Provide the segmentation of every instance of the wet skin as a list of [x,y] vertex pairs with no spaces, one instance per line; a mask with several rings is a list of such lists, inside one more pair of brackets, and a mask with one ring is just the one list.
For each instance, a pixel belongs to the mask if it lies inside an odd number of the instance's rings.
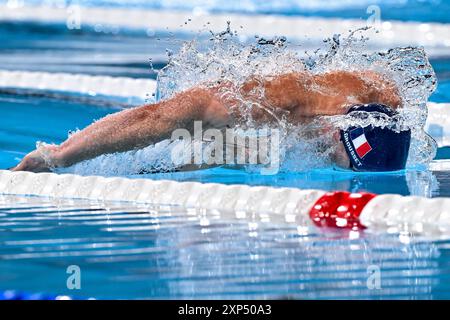
[[[235,124],[240,115],[239,108],[240,100],[229,92],[239,91],[239,96],[248,103],[256,105],[251,112],[254,120],[260,123],[272,122],[278,116],[285,115],[291,123],[300,125],[318,116],[345,114],[350,106],[359,103],[382,103],[396,108],[401,106],[401,100],[396,87],[393,82],[372,71],[360,72],[337,71],[316,75],[307,72],[285,74],[265,79],[253,78],[238,88],[231,83],[219,82],[189,89],[176,95],[171,99],[126,110],[107,116],[73,135],[60,145],[45,146],[31,152],[12,170],[17,171],[31,171],[36,172],[49,171],[51,167],[65,167],[107,153],[122,152],[145,147],[171,137],[172,130],[183,128],[193,131],[194,121],[202,121],[204,130],[211,128],[221,129]],[[336,151],[332,158],[336,165],[349,168],[349,160],[336,131],[334,139],[337,146]]]

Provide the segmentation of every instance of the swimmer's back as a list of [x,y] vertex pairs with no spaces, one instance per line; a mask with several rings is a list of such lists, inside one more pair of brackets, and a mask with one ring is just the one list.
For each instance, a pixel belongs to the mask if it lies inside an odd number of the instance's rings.
[[290,112],[291,120],[301,121],[301,118],[308,118],[320,115],[327,115],[344,114],[349,106],[360,103],[382,103],[396,108],[401,105],[401,99],[398,90],[393,81],[384,78],[379,74],[373,71],[359,72],[334,71],[323,74],[299,73],[290,73],[263,80],[257,79],[252,79],[241,87],[241,92],[245,98],[255,101],[263,106],[282,109]]

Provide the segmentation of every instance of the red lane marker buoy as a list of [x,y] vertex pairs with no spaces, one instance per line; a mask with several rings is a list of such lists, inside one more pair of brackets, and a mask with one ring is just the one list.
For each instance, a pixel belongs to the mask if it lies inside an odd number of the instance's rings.
[[327,193],[317,200],[309,213],[310,217],[317,226],[324,227],[346,228],[353,229],[364,229],[365,227],[360,223],[359,218],[362,210],[367,203],[377,195],[369,193],[352,193],[341,191]]

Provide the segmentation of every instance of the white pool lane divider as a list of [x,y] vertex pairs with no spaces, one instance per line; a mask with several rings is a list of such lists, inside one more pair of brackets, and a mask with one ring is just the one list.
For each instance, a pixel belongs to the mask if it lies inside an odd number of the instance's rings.
[[[258,35],[266,37],[285,36],[289,39],[297,39],[317,42],[322,40],[324,36],[331,36],[338,33],[345,34],[350,30],[366,26],[374,18],[367,14],[367,19],[345,19],[258,14],[250,15],[235,13],[209,13],[201,10],[185,11],[169,11],[140,8],[95,7],[73,6],[59,8],[54,6],[9,6],[4,4],[0,6],[0,21],[32,21],[42,23],[59,23],[66,24],[70,29],[75,19],[81,29],[85,26],[96,26],[100,29],[110,27],[142,30],[154,35],[156,31],[170,31],[175,32],[196,33],[200,30],[210,30],[214,32],[220,32],[225,29],[227,21],[231,21],[233,28],[238,29],[241,35],[251,36]],[[450,47],[450,25],[439,23],[397,22],[381,20],[376,26],[379,31],[370,35],[371,43],[384,46],[423,45],[428,49],[433,47],[436,54]]]
[[0,170],[0,194],[17,195],[29,195],[60,198],[87,199],[98,201],[129,201],[134,203],[179,206],[186,208],[204,209],[217,214],[222,218],[282,223],[289,223],[304,227],[313,226],[311,215],[313,210],[325,219],[331,219],[338,225],[345,226],[348,212],[366,227],[377,232],[405,232],[426,237],[450,237],[450,198],[430,198],[394,195],[379,195],[366,202],[360,203],[362,195],[356,193],[352,194],[340,192],[328,193],[318,190],[304,190],[293,188],[277,188],[261,186],[229,185],[211,183],[183,182],[160,180],[117,178],[110,178],[95,176],[82,176],[67,174],[16,172]]
[[0,194],[19,195],[30,195],[60,198],[85,199],[100,201],[130,201],[136,203],[166,205],[213,210],[219,210],[225,214],[230,214],[236,218],[246,218],[255,214],[268,221],[301,222],[296,219],[305,219],[313,202],[323,195],[324,191],[289,188],[252,187],[245,185],[229,185],[213,183],[206,184],[197,182],[180,182],[168,180],[133,179],[116,177],[86,176],[67,174],[16,172],[5,170],[0,170]]
[[[149,79],[136,79],[123,77],[95,76],[75,74],[19,71],[0,70],[0,88],[13,88],[45,90],[82,93],[82,94],[111,96],[127,98],[135,97],[143,101],[154,94],[156,90],[156,81]],[[450,103],[429,103],[428,108],[429,112],[425,129],[436,138],[439,147],[450,146]]]
[[73,92],[90,95],[99,95],[122,97],[126,98],[131,97],[136,97],[144,100],[150,95],[156,91],[156,81],[147,79],[138,79],[122,77],[98,76],[94,76],[78,74],[37,72],[0,70],[0,88],[12,88],[27,89],[46,90],[68,92]]

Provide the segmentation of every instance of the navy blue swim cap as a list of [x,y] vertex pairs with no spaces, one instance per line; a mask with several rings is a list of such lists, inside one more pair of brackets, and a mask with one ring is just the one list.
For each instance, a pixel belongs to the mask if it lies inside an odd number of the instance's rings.
[[[370,125],[366,127],[350,127],[345,130],[340,130],[341,140],[350,159],[352,169],[356,171],[392,171],[404,169],[407,161],[411,138],[411,130],[397,132],[387,127],[378,127]],[[399,114],[391,108],[385,105],[372,103],[373,104],[356,105],[351,107],[347,113],[348,114],[355,111],[375,112],[382,113],[390,117]]]

